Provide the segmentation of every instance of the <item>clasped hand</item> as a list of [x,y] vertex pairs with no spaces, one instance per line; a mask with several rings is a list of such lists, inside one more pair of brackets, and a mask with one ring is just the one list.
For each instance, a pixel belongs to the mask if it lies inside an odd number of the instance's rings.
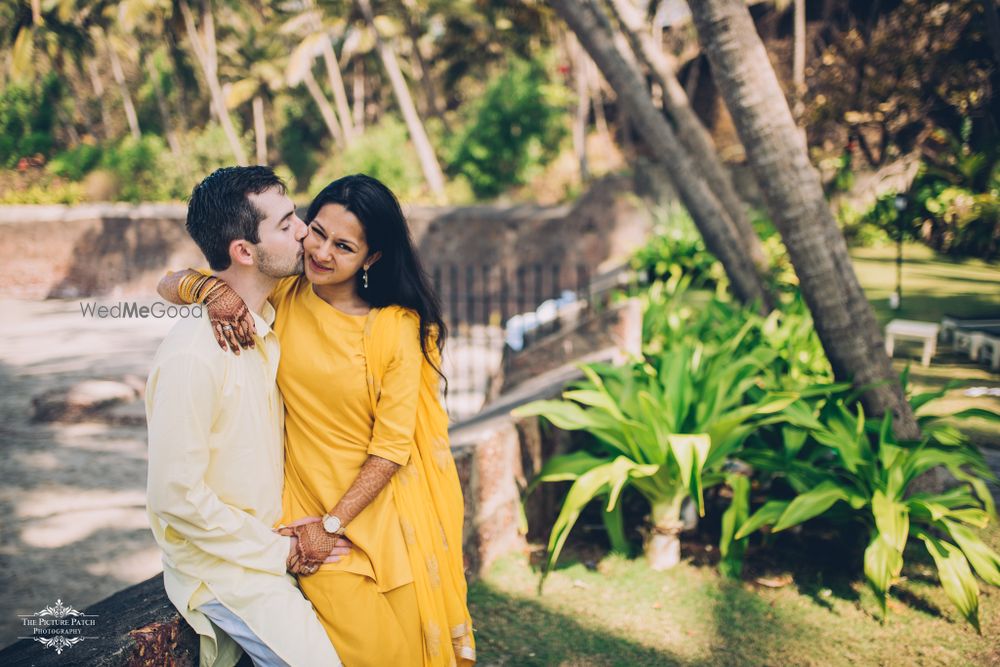
[[309,575],[315,573],[324,562],[338,562],[341,557],[349,554],[353,545],[345,536],[332,535],[324,530],[320,520],[316,518],[304,523],[279,528],[277,533],[293,538],[286,565],[289,572],[299,575]]

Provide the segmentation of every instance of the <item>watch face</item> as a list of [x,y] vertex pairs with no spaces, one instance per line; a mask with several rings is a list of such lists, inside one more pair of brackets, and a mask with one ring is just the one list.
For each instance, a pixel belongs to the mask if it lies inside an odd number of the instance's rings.
[[328,516],[323,520],[324,529],[330,533],[334,533],[338,531],[341,523],[339,518],[332,516]]

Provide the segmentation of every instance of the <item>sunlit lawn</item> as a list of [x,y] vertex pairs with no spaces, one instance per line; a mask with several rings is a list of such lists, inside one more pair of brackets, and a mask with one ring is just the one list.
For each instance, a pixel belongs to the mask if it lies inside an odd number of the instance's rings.
[[[981,586],[982,637],[958,615],[937,582],[932,566],[908,554],[905,578],[891,599],[889,622],[881,623],[876,599],[858,576],[847,577],[841,572],[823,572],[799,562],[799,573],[773,571],[736,582],[722,578],[712,566],[685,562],[673,570],[660,573],[649,570],[644,560],[608,556],[598,560],[596,570],[577,563],[551,573],[541,596],[537,595],[537,574],[522,555],[499,562],[469,590],[481,665],[702,665],[707,666],[794,665],[831,666],[842,665],[1000,665],[1000,589]],[[994,526],[986,537],[994,549],[1000,549],[1000,531]],[[758,582],[781,585],[773,589]]]
[[[894,317],[940,323],[944,313],[968,317],[1000,317],[1000,264],[991,264],[976,260],[957,260],[935,253],[924,245],[905,245],[903,253],[902,307],[898,312],[889,309],[888,296],[895,288],[895,246],[852,249],[851,253],[859,280],[871,302],[881,327]],[[952,379],[970,380],[975,387],[1000,387],[1000,374],[991,372],[985,364],[974,363],[964,354],[959,354],[947,345],[941,345],[929,368],[922,368],[919,362],[921,346],[918,342],[897,341],[894,366],[899,372],[910,361],[912,387],[918,392],[940,387]],[[934,405],[931,411],[937,414],[951,414],[970,407],[977,407],[1000,412],[1000,397],[971,397],[963,395],[964,389],[955,389]],[[1000,448],[1000,426],[982,420],[969,420],[962,425],[977,444]]]

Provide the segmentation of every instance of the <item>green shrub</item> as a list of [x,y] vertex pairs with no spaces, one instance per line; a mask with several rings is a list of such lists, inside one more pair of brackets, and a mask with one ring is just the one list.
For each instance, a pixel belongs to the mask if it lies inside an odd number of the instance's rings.
[[381,181],[402,198],[419,191],[423,185],[423,176],[415,150],[410,143],[406,126],[395,117],[386,116],[377,125],[366,128],[364,134],[353,142],[349,148],[326,162],[313,177],[309,188],[310,194],[315,194],[332,181],[342,176],[357,173],[364,173]]
[[41,80],[26,85],[12,84],[0,90],[0,168],[14,168],[20,158],[41,154],[47,157],[53,148],[53,133],[56,110],[62,93],[61,83],[55,74],[50,74]]
[[[739,456],[770,479],[771,497],[751,515],[749,511],[749,491],[744,485],[732,500],[743,520],[734,523],[735,532],[725,536],[734,545],[766,525],[777,533],[822,515],[865,526],[870,542],[862,560],[866,579],[878,597],[885,619],[889,590],[900,575],[908,542],[921,542],[935,562],[943,588],[965,618],[979,630],[978,611],[979,592],[972,570],[988,583],[1000,586],[1000,559],[975,533],[996,517],[992,496],[984,481],[994,477],[979,452],[960,431],[940,417],[926,414],[926,406],[960,383],[951,382],[942,389],[909,397],[924,435],[919,441],[899,441],[893,436],[891,412],[879,422],[866,421],[863,408],[855,400],[858,393],[834,392],[817,398],[797,400],[776,415],[776,423],[751,436]],[[960,481],[959,485],[941,493],[912,492],[909,485],[924,472],[943,465]],[[973,408],[946,417],[953,420],[974,417],[1000,421],[1000,415]],[[903,371],[902,385],[907,386],[907,371]]]
[[103,152],[100,146],[89,144],[81,144],[73,148],[58,154],[51,159],[47,167],[50,172],[58,176],[63,177],[75,182],[82,180],[85,175],[100,164]]
[[145,200],[157,201],[164,199],[167,193],[167,176],[162,168],[161,157],[167,149],[163,140],[159,136],[147,134],[138,139],[129,136],[123,139],[116,145],[105,149],[99,165],[113,174],[119,185],[118,198],[124,201],[137,202]]
[[558,154],[561,143],[567,133],[565,119],[568,94],[565,89],[549,81],[544,67],[540,61],[514,60],[507,70],[491,81],[480,99],[473,104],[464,126],[450,141],[449,174],[465,176],[477,198],[493,198],[512,186],[524,184],[534,170],[542,168]]

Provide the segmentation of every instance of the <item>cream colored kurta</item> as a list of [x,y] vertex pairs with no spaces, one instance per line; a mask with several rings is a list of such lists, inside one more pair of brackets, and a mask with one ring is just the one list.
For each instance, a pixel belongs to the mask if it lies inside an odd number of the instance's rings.
[[146,407],[149,436],[148,510],[152,531],[163,552],[164,584],[169,599],[201,637],[201,666],[230,667],[237,662],[241,651],[227,635],[216,632],[208,619],[196,607],[215,598],[235,613],[273,650],[292,666],[340,664],[314,610],[285,570],[290,538],[279,536],[271,529],[280,521],[283,477],[283,405],[276,383],[280,344],[271,328],[275,310],[267,303],[262,317],[254,313],[258,345],[236,356],[219,348],[207,317],[180,320],[160,346],[147,384]]

